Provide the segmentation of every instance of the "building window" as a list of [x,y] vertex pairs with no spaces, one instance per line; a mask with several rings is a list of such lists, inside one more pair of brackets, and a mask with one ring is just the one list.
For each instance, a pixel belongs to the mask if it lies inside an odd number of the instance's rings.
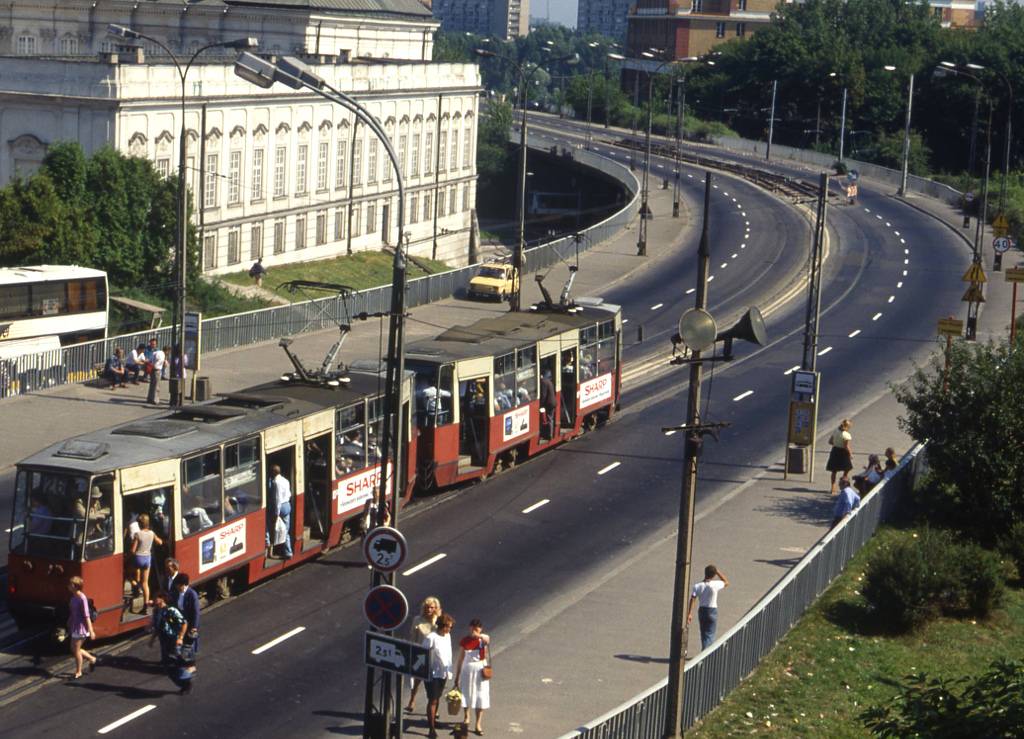
[[724,38],[725,34],[725,22],[717,22],[716,25],[716,38]]
[[375,233],[377,228],[376,219],[376,203],[372,202],[367,204],[366,209],[366,233],[369,234]]
[[261,222],[260,224],[255,224],[251,227],[250,246],[250,259],[256,260],[262,257],[263,253],[263,226]]
[[346,158],[349,153],[347,149],[347,142],[345,138],[339,138],[337,146],[336,163],[336,189],[341,189],[345,187]]
[[274,237],[273,248],[274,254],[279,254],[285,252],[285,228],[286,224],[285,219],[276,219],[274,225]]
[[390,182],[392,179],[392,172],[393,170],[391,158],[387,152],[386,148],[382,148],[382,165],[383,169],[382,182]]
[[423,216],[422,220],[426,222],[431,220],[432,216],[431,207],[431,192],[426,192],[423,196]]
[[216,267],[216,233],[205,236],[203,243],[203,260],[204,270],[210,270]]
[[33,55],[37,53],[37,41],[35,37],[31,36],[20,36],[17,40],[17,49],[16,53],[19,55]]
[[59,55],[77,55],[79,52],[79,40],[76,38],[61,38],[59,41]]
[[736,28],[736,37],[745,37],[745,23],[737,23]]
[[355,141],[352,159],[352,180],[354,185],[360,185],[362,180],[362,169],[361,165],[362,145],[362,139],[358,138]]
[[241,261],[240,244],[240,229],[232,229],[228,231],[228,247],[227,260],[229,265],[237,264]]
[[415,177],[419,175],[420,136],[421,134],[417,133],[412,135],[412,153],[410,163],[410,176]]
[[423,170],[424,175],[430,175],[433,170],[433,132],[427,132],[425,136]]
[[449,193],[449,206],[448,211],[450,215],[454,215],[457,211],[457,186],[451,186]]
[[377,168],[378,140],[374,138],[369,141],[369,145],[367,159],[367,183],[370,184],[376,183],[377,179]]
[[308,152],[308,145],[300,144],[297,150],[296,175],[296,194],[304,194],[307,192],[307,174]]
[[241,159],[242,153],[239,151],[231,151],[229,157],[229,174],[228,181],[229,191],[228,196],[229,200],[229,204],[234,205],[240,203],[240,177]]
[[362,209],[357,206],[352,209],[351,237],[357,237],[361,235],[361,217]]
[[340,241],[344,239],[345,233],[346,208],[337,208],[335,212],[335,222],[334,237],[335,241]]
[[458,156],[459,152],[458,145],[458,139],[459,131],[453,128],[450,150],[451,159],[450,164],[450,170],[454,171],[458,169]]
[[415,195],[410,195],[408,202],[408,220],[409,224],[414,224],[418,222],[418,197]]
[[445,192],[443,188],[438,192],[437,203],[437,217],[442,218],[446,216],[446,203]]
[[161,179],[164,179],[168,177],[170,173],[170,158],[161,158],[157,159],[156,166],[157,172]]
[[470,168],[472,161],[472,125],[467,125],[464,131],[463,152],[463,169],[466,169]]
[[295,224],[295,247],[298,251],[306,247],[306,216],[297,216]]
[[442,131],[439,133],[438,146],[438,172],[445,172],[446,160],[447,131]]
[[282,146],[277,146],[275,154],[274,191],[274,197],[284,197],[286,193],[286,147]]
[[218,154],[208,154],[206,160],[204,203],[204,208],[215,208],[217,204],[218,164]]
[[327,237],[327,215],[326,211],[320,211],[316,217],[316,232],[315,237],[316,241],[316,245],[322,245],[326,243]]
[[318,148],[317,177],[317,187],[318,191],[323,191],[327,190],[329,186],[328,181],[329,142],[320,142]]
[[398,150],[397,154],[401,176],[405,177],[407,169],[406,166],[406,161],[407,135],[403,134],[399,136],[398,143]]
[[692,13],[701,13],[703,9],[703,0],[693,0],[692,5]]
[[747,11],[747,0],[737,0],[737,11]]
[[462,210],[468,212],[470,209],[470,186],[467,184],[463,186],[463,195]]
[[263,180],[264,158],[264,149],[255,149],[253,153],[252,180],[252,200],[258,201],[263,199]]

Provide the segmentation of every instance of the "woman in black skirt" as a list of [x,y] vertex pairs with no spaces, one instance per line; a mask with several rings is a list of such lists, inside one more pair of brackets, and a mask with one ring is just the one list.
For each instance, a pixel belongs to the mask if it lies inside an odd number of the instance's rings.
[[850,448],[851,436],[848,431],[852,426],[850,419],[844,419],[833,434],[831,440],[831,448],[826,467],[827,472],[831,472],[831,494],[836,494],[836,481],[837,473],[841,472],[846,476],[852,469],[852,453]]

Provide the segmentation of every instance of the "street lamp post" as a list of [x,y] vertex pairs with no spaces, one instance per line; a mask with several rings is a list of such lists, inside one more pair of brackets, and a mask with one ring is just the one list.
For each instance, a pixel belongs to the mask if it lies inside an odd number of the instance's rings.
[[[386,501],[388,486],[391,485],[391,526],[397,528],[400,496],[401,445],[402,413],[401,382],[404,370],[404,316],[406,308],[407,273],[404,245],[405,203],[404,178],[397,155],[387,134],[370,112],[354,98],[330,85],[299,60],[286,57],[275,65],[251,54],[243,53],[236,62],[235,74],[260,87],[271,88],[276,81],[294,89],[307,89],[352,112],[374,133],[383,145],[394,169],[398,192],[397,218],[398,232],[394,261],[385,388],[384,417],[389,421],[383,425],[381,444],[382,466],[392,465],[392,475],[380,474],[380,497]],[[388,722],[395,718],[399,722],[395,735],[401,736],[400,715],[395,708],[401,704],[401,679],[396,679],[396,695],[392,698],[390,675],[386,675],[382,712]],[[369,667],[365,704],[369,710],[373,704],[374,669]],[[385,575],[374,570],[373,584],[378,586],[385,577],[393,586],[394,574]],[[383,524],[385,506],[379,506],[377,525]],[[371,731],[370,722],[365,721],[363,737],[368,739]]]
[[[914,74],[912,71],[909,75],[907,104],[905,126],[905,131],[902,155],[901,180],[900,187],[897,194],[901,197],[905,197],[906,191],[906,184],[908,176],[910,137],[910,131],[912,108],[912,101],[914,82]],[[887,64],[884,68],[888,71],[894,71],[898,68]]]
[[[842,163],[844,154],[845,123],[846,117],[847,95],[847,88],[844,84],[843,93],[841,115],[841,122],[838,152],[838,161]],[[829,78],[836,78],[838,73],[830,71]]]
[[[178,176],[177,225],[175,263],[175,299],[172,312],[172,332],[175,351],[184,352],[185,341],[184,320],[186,297],[187,251],[187,200],[186,183],[187,131],[185,118],[186,112],[186,78],[191,67],[200,54],[212,48],[253,49],[258,47],[258,40],[250,37],[231,41],[210,43],[197,49],[183,67],[169,47],[159,40],[143,33],[112,23],[107,30],[109,34],[131,40],[143,39],[159,46],[170,56],[180,78],[181,90],[180,113],[181,117]],[[182,376],[177,384],[176,392],[171,394],[170,401],[171,406],[184,404],[184,357],[181,357]]]
[[[510,311],[519,311],[521,307],[521,285],[524,266],[525,237],[526,185],[527,159],[527,135],[528,121],[526,99],[526,90],[533,76],[543,65],[538,65],[527,75],[519,64],[510,58],[489,50],[475,49],[476,55],[487,58],[491,57],[501,59],[512,65],[520,76],[523,90],[522,103],[522,118],[520,142],[520,169],[518,203],[519,221],[518,243],[514,255],[514,266],[515,275],[513,291],[510,297]],[[580,56],[573,54],[548,60],[548,64],[565,61],[572,65],[578,63]]]
[[1006,75],[1000,70],[973,63],[968,63],[964,65],[969,69],[977,71],[986,70],[996,72],[1006,85],[1008,90],[1008,102],[1005,131],[1005,146],[1003,168],[1003,178],[1000,199],[1000,212],[1005,213],[1008,180],[1011,151],[1012,113],[1013,88]]

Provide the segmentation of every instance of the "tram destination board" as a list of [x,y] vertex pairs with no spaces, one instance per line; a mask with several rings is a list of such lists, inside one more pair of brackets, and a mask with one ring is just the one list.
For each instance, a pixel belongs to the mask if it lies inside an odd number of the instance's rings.
[[365,632],[365,664],[371,667],[409,676],[418,679],[427,679],[430,675],[430,649],[412,642],[373,632]]

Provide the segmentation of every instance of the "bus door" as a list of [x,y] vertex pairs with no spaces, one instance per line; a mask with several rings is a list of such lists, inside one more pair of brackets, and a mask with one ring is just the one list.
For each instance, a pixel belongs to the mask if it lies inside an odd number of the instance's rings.
[[[539,397],[540,401],[540,430],[542,439],[552,439],[555,435],[554,431],[558,420],[557,394],[558,372],[558,358],[556,353],[540,357],[540,368],[541,376]],[[545,385],[550,382],[555,392],[554,402],[549,401],[545,393]]]
[[460,418],[459,423],[459,473],[463,472],[466,467],[482,467],[488,461],[490,416],[489,397],[489,376],[460,380],[459,387]]
[[292,511],[288,535],[292,538],[294,551],[295,527],[297,518],[295,510],[296,506],[296,483],[297,479],[296,468],[296,446],[290,445],[266,454],[266,479],[267,523],[268,532],[272,543],[274,533],[273,528],[275,524],[274,512],[270,510],[273,502],[270,498],[270,484],[273,478],[272,467],[279,466],[281,476],[288,481],[292,492],[290,503]]
[[332,435],[329,431],[321,435],[306,439],[304,462],[305,468],[305,492],[303,506],[304,540],[326,539],[329,533],[331,512],[330,508],[332,476]]
[[561,382],[560,409],[561,425],[564,431],[575,428],[577,408],[577,351],[576,346],[562,351],[561,356]]

